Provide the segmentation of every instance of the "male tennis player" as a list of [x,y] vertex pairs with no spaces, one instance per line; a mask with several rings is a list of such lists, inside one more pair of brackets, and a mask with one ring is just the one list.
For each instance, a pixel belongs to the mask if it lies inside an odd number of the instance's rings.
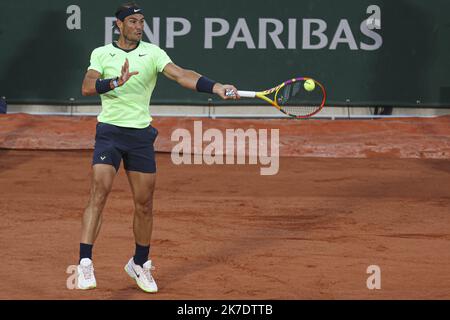
[[101,227],[103,209],[122,159],[132,192],[135,205],[133,227],[136,246],[135,253],[125,266],[125,270],[143,291],[153,293],[158,291],[157,285],[151,274],[152,261],[148,259],[152,232],[152,209],[156,167],[153,144],[159,132],[150,125],[152,119],[149,112],[149,103],[159,72],[188,89],[219,95],[222,99],[238,99],[239,95],[226,97],[226,90],[238,91],[234,86],[217,83],[193,71],[184,69],[174,64],[165,52],[155,45],[141,41],[144,25],[144,11],[134,2],[123,4],[116,12],[116,25],[120,32],[119,41],[97,48],[92,52],[90,63],[82,85],[82,94],[87,96],[100,94],[103,109],[98,117],[93,158],[93,172],[89,201],[83,215],[77,285],[79,289],[91,289],[96,287],[92,257],[92,248]]

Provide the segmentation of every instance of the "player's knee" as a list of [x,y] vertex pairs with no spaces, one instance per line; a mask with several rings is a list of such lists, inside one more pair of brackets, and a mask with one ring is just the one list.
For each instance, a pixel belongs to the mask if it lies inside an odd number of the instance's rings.
[[94,205],[99,206],[103,206],[106,202],[108,196],[111,190],[111,188],[101,183],[94,182],[92,187],[91,194],[91,201]]
[[152,215],[152,201],[150,200],[142,202],[136,202],[135,205],[135,213],[138,215],[146,217],[151,217]]

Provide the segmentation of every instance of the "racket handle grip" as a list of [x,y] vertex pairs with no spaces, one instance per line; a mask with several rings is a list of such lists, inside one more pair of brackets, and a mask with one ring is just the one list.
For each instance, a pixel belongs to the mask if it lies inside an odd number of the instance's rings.
[[[252,91],[238,91],[237,93],[242,97],[251,98],[255,98],[256,96],[256,92]],[[235,94],[236,93],[232,90],[229,90],[229,88],[226,92],[226,96],[234,96]]]
[[256,96],[256,92],[252,91],[243,91],[239,90],[238,93],[241,97],[251,98],[255,98]]

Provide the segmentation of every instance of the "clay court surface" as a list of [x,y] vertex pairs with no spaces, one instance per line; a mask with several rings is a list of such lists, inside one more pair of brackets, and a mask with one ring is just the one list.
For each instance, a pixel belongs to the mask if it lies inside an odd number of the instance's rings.
[[[443,139],[442,150],[430,149],[425,154],[441,154],[439,159],[386,156],[352,158],[314,157],[281,157],[279,174],[272,176],[261,176],[257,165],[173,165],[169,153],[157,153],[158,173],[154,210],[154,229],[151,253],[156,269],[154,275],[161,290],[157,295],[149,295],[141,292],[122,269],[134,251],[132,224],[133,204],[125,173],[121,168],[106,206],[102,230],[94,248],[94,258],[98,288],[88,292],[66,289],[67,267],[77,263],[82,213],[88,198],[91,169],[91,150],[48,151],[0,149],[0,245],[2,257],[0,288],[0,299],[450,299],[450,160],[444,155],[448,153],[448,138],[435,131],[426,134]],[[381,269],[381,290],[368,290],[366,268],[377,264]]]

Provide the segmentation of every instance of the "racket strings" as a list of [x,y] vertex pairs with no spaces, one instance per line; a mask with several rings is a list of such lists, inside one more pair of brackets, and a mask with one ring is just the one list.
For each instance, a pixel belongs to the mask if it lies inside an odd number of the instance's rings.
[[322,107],[323,96],[321,88],[317,85],[313,90],[309,91],[305,90],[304,85],[304,81],[298,81],[287,84],[277,92],[276,101],[282,111],[292,116],[299,117],[306,117],[319,111]]
[[302,105],[300,106],[283,106],[282,108],[287,114],[297,116],[307,116],[312,114],[321,108],[319,106],[309,105]]

